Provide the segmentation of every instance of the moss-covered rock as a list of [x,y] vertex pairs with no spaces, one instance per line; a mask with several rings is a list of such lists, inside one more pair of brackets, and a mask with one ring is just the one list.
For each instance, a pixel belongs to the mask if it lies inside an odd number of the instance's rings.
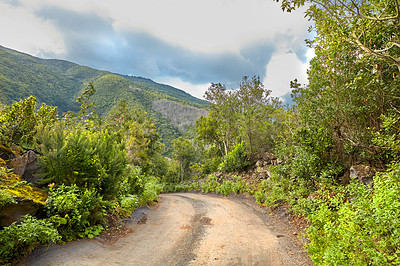
[[41,190],[35,187],[33,187],[25,181],[22,181],[20,177],[8,170],[5,166],[4,160],[0,159],[0,226],[7,226],[16,221],[26,214],[34,215],[44,205],[47,198],[47,194]]

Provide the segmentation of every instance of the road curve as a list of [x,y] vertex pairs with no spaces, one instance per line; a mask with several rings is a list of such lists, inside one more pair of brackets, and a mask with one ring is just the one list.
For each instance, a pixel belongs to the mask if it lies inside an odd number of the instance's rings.
[[54,245],[49,248],[43,248],[30,256],[26,262],[27,265],[275,265],[304,265],[310,263],[299,245],[293,245],[294,238],[287,237],[269,226],[268,215],[261,212],[259,207],[243,200],[193,193],[161,194],[160,204],[154,210],[142,209],[135,211],[133,221],[127,225],[134,232],[110,244],[105,244],[96,239],[76,241],[63,246]]

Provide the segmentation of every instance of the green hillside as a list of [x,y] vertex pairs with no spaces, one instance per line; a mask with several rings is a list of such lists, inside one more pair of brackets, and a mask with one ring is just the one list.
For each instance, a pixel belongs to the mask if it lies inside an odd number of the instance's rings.
[[[32,95],[36,97],[39,103],[43,102],[49,105],[58,106],[60,112],[77,111],[78,105],[75,100],[90,81],[97,91],[93,98],[96,103],[97,112],[101,115],[105,115],[122,99],[126,100],[129,106],[134,107],[146,112],[155,118],[160,134],[168,147],[168,139],[178,136],[182,133],[175,125],[179,124],[190,125],[196,121],[187,121],[188,117],[198,117],[198,113],[203,115],[207,105],[206,101],[196,98],[185,92],[170,86],[157,83],[149,79],[111,73],[111,72],[98,70],[63,60],[49,59],[42,59],[0,46],[0,102],[9,104]],[[175,103],[171,108],[178,106],[190,106],[189,111],[194,112],[192,116],[175,116],[173,125],[168,115],[172,110],[164,110],[158,112],[153,109],[153,103],[162,99]]]

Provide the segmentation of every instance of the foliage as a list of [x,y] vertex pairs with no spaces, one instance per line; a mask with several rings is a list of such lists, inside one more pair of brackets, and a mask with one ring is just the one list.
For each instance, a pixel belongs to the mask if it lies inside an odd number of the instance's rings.
[[237,176],[233,176],[231,180],[223,180],[222,184],[219,186],[217,186],[215,192],[218,194],[222,194],[226,196],[232,193],[236,195],[238,194],[242,194],[248,190],[248,186],[246,182],[244,180]]
[[118,205],[116,208],[120,216],[125,217],[129,217],[132,213],[139,205],[139,200],[138,196],[134,195],[131,195],[127,194],[129,195],[124,195],[120,197],[118,204]]
[[281,5],[284,10],[290,11],[308,2],[306,15],[314,21],[315,39],[307,43],[314,48],[316,56],[310,62],[311,66],[308,74],[309,84],[303,87],[295,82],[291,84],[296,88],[293,92],[302,121],[309,127],[324,128],[328,131],[333,142],[332,152],[333,160],[351,164],[355,161],[366,161],[383,167],[390,162],[386,156],[380,156],[380,147],[373,143],[374,134],[382,130],[383,123],[382,116],[386,116],[400,104],[398,95],[399,79],[399,64],[392,60],[399,57],[397,20],[399,6],[397,1],[338,1],[325,0],[321,1],[283,0]]
[[36,218],[26,215],[19,224],[14,223],[0,231],[0,264],[4,265],[10,263],[14,263],[19,259],[21,259],[21,255],[27,255],[40,243],[58,242],[61,238],[57,231],[54,227],[53,224],[46,220],[37,220]]
[[[320,1],[294,0],[282,0],[282,9],[289,12],[307,3],[309,3],[306,15],[317,23],[326,27],[324,34],[336,38],[338,42],[349,43],[355,45],[359,53],[375,57],[394,65],[400,70],[400,63],[398,59],[400,50],[398,26],[398,20],[400,16],[400,6],[398,0],[389,0],[379,1],[373,0],[351,1],[344,1],[324,0]],[[319,25],[315,25],[320,30]]]
[[372,142],[380,148],[381,150],[380,156],[382,157],[382,161],[392,162],[393,161],[399,161],[400,157],[400,140],[399,136],[400,136],[399,132],[400,128],[400,114],[397,112],[392,112],[386,115],[382,115],[381,119],[383,120],[382,125],[382,129],[379,131],[373,133],[373,137]]
[[225,179],[221,181],[223,182],[219,182],[216,176],[217,175],[211,174],[200,184],[201,190],[204,193],[216,192],[218,194],[222,194],[226,196],[232,193],[239,194],[241,194],[247,191],[248,191],[248,184],[241,177],[235,176],[235,175],[231,177],[231,180]]
[[14,103],[10,106],[4,106],[0,113],[0,142],[7,147],[9,147],[13,144],[22,145],[31,145],[35,134],[37,125],[43,123],[50,123],[56,120],[57,112],[57,108],[51,107],[43,104],[35,114],[36,104],[36,98],[32,96],[27,98]]
[[91,132],[81,128],[77,128],[68,133],[62,124],[56,124],[54,128],[46,127],[39,127],[39,133],[36,138],[41,153],[40,162],[43,168],[43,174],[46,178],[42,180],[43,184],[55,183],[57,186],[62,184],[69,185],[77,184],[80,187],[95,188],[107,199],[111,199],[116,197],[119,189],[119,185],[123,178],[128,160],[124,143],[120,141],[118,135],[107,130],[101,130],[97,132]]
[[65,240],[69,241],[79,237],[81,238],[87,236],[91,238],[95,235],[100,233],[102,227],[99,227],[98,223],[102,221],[105,214],[102,202],[102,198],[98,196],[95,189],[80,188],[75,185],[70,186],[62,185],[60,187],[51,190],[45,206],[48,217],[56,226],[60,234]]
[[215,174],[211,174],[200,184],[201,190],[204,194],[205,193],[215,192],[218,186],[220,186],[220,184],[217,180],[217,178]]
[[145,181],[144,190],[139,199],[141,205],[150,204],[151,204],[158,201],[159,197],[158,195],[160,194],[162,190],[162,186],[161,185],[155,177],[148,176]]
[[312,224],[307,230],[310,240],[308,250],[315,263],[333,265],[337,264],[360,265],[391,265],[399,263],[400,227],[399,221],[400,217],[400,196],[399,192],[400,176],[400,165],[397,163],[392,166],[388,172],[379,174],[374,179],[374,188],[371,189],[361,184],[354,182],[349,186],[344,188],[338,188],[332,191],[321,191],[316,200],[318,208],[310,217]]
[[200,186],[198,182],[186,182],[184,183],[164,183],[162,188],[162,192],[165,193],[173,193],[187,191],[199,191],[201,190]]
[[134,195],[142,193],[144,189],[144,181],[142,172],[141,167],[128,165],[122,182],[120,187],[120,193],[123,195]]
[[178,162],[180,166],[180,172],[181,182],[183,182],[185,176],[187,176],[189,172],[190,168],[190,164],[193,160],[196,154],[196,152],[192,142],[189,140],[182,138],[184,137],[179,137],[179,138],[173,141],[173,147],[174,151],[173,155],[174,157]]
[[243,170],[244,168],[250,164],[248,160],[248,157],[246,151],[246,147],[243,141],[242,142],[235,146],[235,147],[232,151],[228,153],[221,165],[220,169],[227,172],[231,172]]
[[21,178],[6,168],[0,166],[0,210],[7,205],[15,203],[19,200],[31,200],[35,203],[43,206],[47,198],[47,194],[35,187],[33,187],[25,181],[21,180]]
[[116,132],[124,139],[127,144],[127,150],[133,164],[139,166],[146,172],[152,168],[152,160],[161,152],[162,147],[159,141],[159,136],[155,127],[153,119],[146,114],[146,113],[139,110],[130,108],[126,101],[122,100],[116,107],[112,109],[109,115],[107,116],[106,121],[107,126],[111,131]]
[[273,146],[273,142],[275,131],[270,129],[276,120],[274,118],[275,114],[279,109],[279,101],[269,96],[271,91],[266,90],[258,77],[249,78],[245,76],[242,81],[238,90],[227,90],[225,86],[221,84],[212,84],[205,94],[205,98],[210,102],[210,111],[208,117],[201,117],[196,123],[196,129],[200,139],[201,139],[207,144],[213,145],[218,148],[219,152],[223,158],[234,149],[236,145],[244,141],[250,158],[266,150],[270,150]]

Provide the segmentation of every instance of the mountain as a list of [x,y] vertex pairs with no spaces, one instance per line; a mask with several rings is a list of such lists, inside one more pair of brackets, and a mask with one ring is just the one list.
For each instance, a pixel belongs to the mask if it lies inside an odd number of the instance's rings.
[[146,112],[154,117],[164,143],[169,144],[170,140],[181,135],[187,126],[193,125],[197,118],[206,114],[207,102],[194,97],[187,93],[171,86],[157,83],[149,79],[113,73],[108,71],[99,70],[62,60],[52,59],[43,59],[0,46],[0,102],[9,104],[32,95],[36,97],[39,103],[43,102],[49,105],[58,106],[59,112],[77,111],[79,106],[75,100],[87,86],[89,82],[93,82],[96,93],[93,98],[97,105],[96,110],[100,115],[106,115],[120,100],[125,99],[130,106]]

